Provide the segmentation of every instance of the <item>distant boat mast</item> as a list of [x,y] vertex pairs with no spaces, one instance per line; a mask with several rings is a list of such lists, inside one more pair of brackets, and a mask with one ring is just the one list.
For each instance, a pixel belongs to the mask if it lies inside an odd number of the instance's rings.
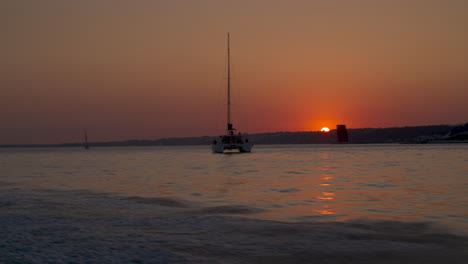
[[84,130],[84,147],[85,149],[89,149],[89,146],[87,136],[87,132],[88,131]]

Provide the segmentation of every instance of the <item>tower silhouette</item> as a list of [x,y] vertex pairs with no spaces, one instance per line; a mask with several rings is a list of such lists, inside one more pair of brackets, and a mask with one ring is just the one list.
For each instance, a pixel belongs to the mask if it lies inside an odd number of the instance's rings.
[[348,142],[348,135],[346,125],[337,125],[337,139],[339,143],[343,143]]

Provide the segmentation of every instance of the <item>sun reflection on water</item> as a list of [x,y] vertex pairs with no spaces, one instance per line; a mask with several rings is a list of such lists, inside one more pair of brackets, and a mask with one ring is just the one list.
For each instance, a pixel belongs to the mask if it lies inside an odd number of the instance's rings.
[[317,199],[322,201],[322,208],[320,209],[312,210],[315,212],[320,214],[321,215],[331,215],[335,214],[335,211],[331,209],[330,201],[332,201],[336,199],[335,194],[335,192],[330,191],[332,186],[333,185],[329,182],[334,178],[331,176],[322,174],[320,177],[324,182],[319,183],[318,185],[320,189],[324,189],[321,191],[321,195],[317,196]]
[[335,214],[335,210],[334,212],[333,210],[329,208],[329,205],[323,205],[323,209],[319,210],[313,210],[313,211],[322,215],[331,215]]

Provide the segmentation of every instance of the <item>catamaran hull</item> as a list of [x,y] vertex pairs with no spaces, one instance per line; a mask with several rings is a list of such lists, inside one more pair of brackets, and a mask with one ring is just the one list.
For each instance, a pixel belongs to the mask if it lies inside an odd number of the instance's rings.
[[246,153],[251,152],[253,145],[246,137],[245,135],[241,134],[237,135],[232,134],[228,135],[221,136],[213,141],[212,150],[213,153],[221,153],[233,151],[243,152]]
[[218,143],[212,145],[212,152],[215,153],[224,153],[232,151],[236,151],[240,152],[245,153],[251,152],[252,146],[253,145],[249,143],[239,144],[228,144]]

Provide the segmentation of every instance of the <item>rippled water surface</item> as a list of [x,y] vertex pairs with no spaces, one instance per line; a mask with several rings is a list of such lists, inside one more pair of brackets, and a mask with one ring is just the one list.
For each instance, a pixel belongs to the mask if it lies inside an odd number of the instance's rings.
[[263,210],[248,217],[293,222],[330,221],[342,221],[357,219],[435,222],[468,233],[468,144],[436,145],[299,145],[255,146],[254,152],[246,154],[212,154],[208,146],[172,147],[105,147],[86,150],[78,148],[62,148],[0,149],[0,182],[24,189],[71,190],[85,190],[134,197],[174,198],[196,202],[207,206],[238,205],[252,206]]

